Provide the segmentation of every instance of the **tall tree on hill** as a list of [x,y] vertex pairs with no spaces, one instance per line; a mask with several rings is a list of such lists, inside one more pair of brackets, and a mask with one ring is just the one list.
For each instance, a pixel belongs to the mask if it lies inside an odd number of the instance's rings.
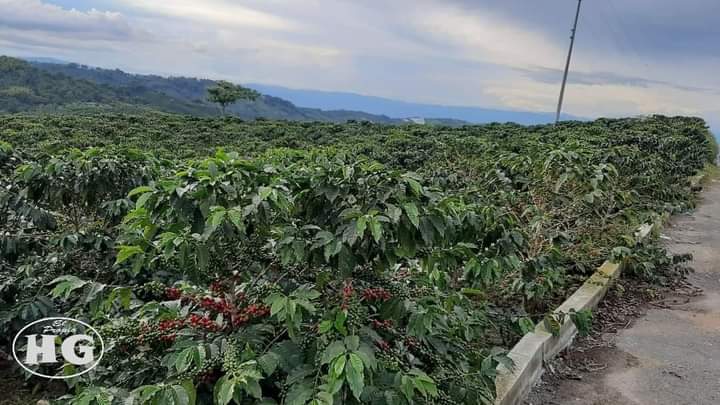
[[217,81],[216,85],[207,89],[209,101],[219,104],[223,116],[225,115],[225,111],[227,106],[236,102],[239,100],[255,100],[261,95],[254,90],[231,83],[227,81]]

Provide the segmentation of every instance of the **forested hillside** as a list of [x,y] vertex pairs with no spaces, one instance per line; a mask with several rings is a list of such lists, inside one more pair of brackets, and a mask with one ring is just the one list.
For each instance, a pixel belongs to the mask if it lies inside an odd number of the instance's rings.
[[[85,66],[71,63],[67,64],[33,62],[32,66],[44,72],[52,73],[58,76],[69,77],[97,84],[110,91],[132,96],[142,104],[151,105],[162,111],[194,114],[199,116],[218,115],[218,109],[207,100],[207,89],[216,84],[214,80],[183,77],[165,77],[154,75],[141,75],[127,73],[117,69],[113,70]],[[326,110],[299,107],[284,99],[267,95],[263,95],[254,101],[240,101],[228,107],[228,113],[243,119],[252,119],[261,118],[279,120],[343,122],[347,120],[358,120],[385,123],[400,122],[386,116],[355,111],[337,110]],[[158,96],[163,96],[180,104],[182,109],[169,104]]]
[[188,103],[181,100],[145,87],[134,85],[115,87],[74,78],[58,73],[52,73],[33,67],[29,62],[0,55],[0,111],[13,112],[39,110],[52,111],[61,110],[66,107],[83,106],[89,109],[95,106],[114,107],[118,110],[131,111],[139,111],[150,109],[172,112],[202,115],[214,115],[216,110],[208,106]]

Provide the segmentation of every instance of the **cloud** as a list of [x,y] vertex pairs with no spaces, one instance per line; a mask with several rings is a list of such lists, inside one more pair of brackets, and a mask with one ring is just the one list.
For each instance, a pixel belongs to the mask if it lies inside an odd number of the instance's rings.
[[[718,49],[713,39],[720,35],[720,26],[717,22],[717,17],[720,13],[720,3],[716,0],[635,0],[631,1],[615,0],[583,1],[580,15],[579,34],[581,41],[595,49],[608,46],[621,48],[630,52],[638,52],[641,57],[661,56],[671,50],[673,54],[696,55],[716,54]],[[577,2],[569,0],[522,1],[514,0],[433,0],[439,3],[449,4],[471,13],[480,11],[494,13],[515,25],[541,32],[554,41],[567,41]]]
[[467,10],[454,6],[432,2],[412,13],[414,29],[420,34],[431,37],[435,40],[437,46],[445,47],[452,51],[458,52],[466,59],[515,67],[524,67],[534,65],[551,66],[563,56],[564,50],[540,32],[515,24],[501,15],[487,10]]
[[[720,95],[720,89],[684,85],[668,81],[651,79],[637,76],[626,75],[610,72],[585,72],[572,70],[567,82],[575,84],[600,86],[603,85],[614,85],[632,87],[648,88],[658,86],[670,87],[679,90],[690,92],[699,92]],[[564,70],[557,69],[538,67],[524,69],[520,68],[515,68],[515,70],[530,78],[539,82],[554,84],[559,84]]]
[[145,33],[133,27],[123,15],[117,12],[101,11],[94,9],[87,11],[81,11],[74,9],[67,10],[52,4],[45,3],[39,0],[0,0],[0,28],[17,32],[38,32],[74,38],[78,40],[101,41],[125,41],[141,39],[147,39]]
[[[695,92],[664,85],[655,85],[647,87],[612,84],[572,84],[567,87],[564,104],[564,112],[577,116],[590,117],[606,116],[610,117],[654,114],[703,116],[713,118],[714,114],[710,109],[718,95]],[[545,83],[525,77],[498,81],[484,90],[489,94],[498,98],[503,105],[520,109],[545,110],[556,104],[559,91],[559,83]]]
[[[75,38],[64,35],[49,35],[45,32],[37,31],[28,31],[4,29],[0,28],[0,47],[6,47],[12,49],[20,50],[23,54],[30,56],[46,54],[55,55],[73,55],[72,52],[118,51],[116,47],[117,42],[111,41],[79,41]],[[30,53],[22,51],[28,51],[29,49]]]
[[292,31],[298,30],[301,26],[297,23],[270,13],[239,5],[235,2],[216,0],[206,0],[200,1],[192,0],[157,1],[139,0],[118,0],[123,4],[140,10],[158,15],[229,26],[236,28],[258,28],[271,30]]
[[[177,0],[0,0],[0,53],[10,50],[14,54],[58,57],[87,64],[144,73],[179,74],[325,90],[348,91],[410,101],[543,111],[554,111],[576,2],[567,0],[522,1],[518,0],[327,0]],[[566,112],[579,116],[693,113],[717,118],[720,58],[716,39],[720,34],[720,24],[716,24],[720,0],[633,0],[584,1],[565,105]]]

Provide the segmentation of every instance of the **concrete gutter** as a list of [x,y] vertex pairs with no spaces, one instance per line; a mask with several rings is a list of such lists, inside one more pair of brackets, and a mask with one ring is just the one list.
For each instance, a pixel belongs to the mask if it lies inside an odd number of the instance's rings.
[[[571,345],[578,331],[569,316],[565,316],[557,336],[553,336],[543,323],[538,324],[533,332],[526,333],[508,354],[514,363],[514,368],[510,370],[502,365],[498,365],[496,380],[496,396],[495,405],[517,405],[523,402],[544,371],[544,364],[555,357],[560,352]],[[568,314],[572,310],[579,311],[587,309],[594,310],[608,291],[613,281],[619,277],[624,267],[624,263],[614,263],[608,260],[599,267],[594,274],[553,312]],[[639,243],[654,232],[658,232],[669,218],[669,214],[663,213],[655,223],[641,225],[634,235]],[[699,187],[706,174],[702,172],[696,176],[690,178],[691,188]]]

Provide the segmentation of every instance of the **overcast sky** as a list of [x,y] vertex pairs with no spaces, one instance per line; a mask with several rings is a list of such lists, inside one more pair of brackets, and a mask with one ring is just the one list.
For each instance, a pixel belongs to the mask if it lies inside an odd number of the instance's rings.
[[[412,101],[543,111],[554,111],[568,43],[570,27],[577,2],[571,0],[111,0],[0,0],[0,53],[21,56],[49,56],[91,65],[140,72],[230,79],[242,83],[256,82],[299,88],[346,91]],[[566,100],[566,112],[587,117],[655,113],[700,115],[720,125],[720,23],[720,0],[584,0]]]

